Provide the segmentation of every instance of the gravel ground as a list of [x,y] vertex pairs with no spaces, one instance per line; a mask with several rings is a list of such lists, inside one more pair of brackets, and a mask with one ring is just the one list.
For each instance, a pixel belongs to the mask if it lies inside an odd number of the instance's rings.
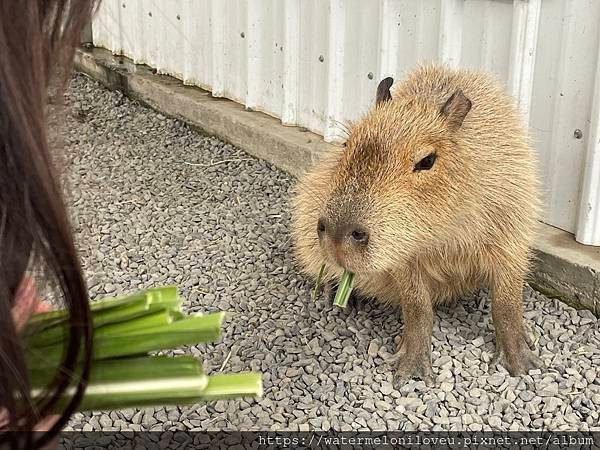
[[503,369],[487,371],[494,347],[488,296],[482,292],[436,314],[433,343],[433,356],[436,387],[428,390],[422,382],[411,382],[398,391],[392,386],[392,370],[383,360],[393,352],[401,330],[398,311],[367,302],[344,310],[334,309],[325,298],[310,302],[311,283],[297,273],[289,244],[287,196],[294,181],[286,174],[213,137],[204,136],[180,122],[165,117],[77,75],[68,90],[66,117],[62,134],[74,220],[93,298],[174,282],[180,287],[189,311],[233,310],[221,343],[190,349],[193,353],[206,359],[208,371],[217,371],[231,352],[225,371],[257,370],[264,373],[264,399],[212,403],[186,408],[162,408],[75,415],[70,427],[85,430],[180,430],[184,429],[273,430],[518,430],[598,430],[600,403],[600,325],[591,313],[575,309],[525,289],[526,318],[533,327],[539,351],[550,370],[513,379]]

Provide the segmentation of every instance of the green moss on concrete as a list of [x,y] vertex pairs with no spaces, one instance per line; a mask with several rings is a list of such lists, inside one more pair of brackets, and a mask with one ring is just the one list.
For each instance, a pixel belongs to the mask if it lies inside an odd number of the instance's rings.
[[549,298],[559,300],[564,303],[578,310],[589,310],[589,308],[585,306],[577,299],[566,295],[552,288],[545,287],[531,281],[528,282],[528,283],[532,289],[539,292]]

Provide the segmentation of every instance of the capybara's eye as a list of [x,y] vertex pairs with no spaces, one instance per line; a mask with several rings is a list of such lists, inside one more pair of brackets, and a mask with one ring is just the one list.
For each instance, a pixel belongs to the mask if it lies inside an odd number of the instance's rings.
[[427,170],[431,169],[434,164],[436,160],[437,156],[435,153],[432,153],[427,156],[421,160],[415,165],[414,169],[415,173],[417,171]]

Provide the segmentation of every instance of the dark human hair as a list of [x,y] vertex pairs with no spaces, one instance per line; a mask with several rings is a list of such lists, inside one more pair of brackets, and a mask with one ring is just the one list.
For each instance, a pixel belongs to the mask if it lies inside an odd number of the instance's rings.
[[[69,73],[75,47],[80,42],[83,28],[91,17],[94,5],[92,0],[1,0],[0,5],[0,409],[8,421],[4,428],[15,432],[0,433],[0,447],[38,448],[51,440],[67,422],[82,398],[89,374],[92,339],[91,319],[86,286],[63,199],[62,190],[49,148],[47,133],[47,109],[50,87],[64,86]],[[69,334],[61,363],[52,382],[39,397],[31,399],[22,342],[11,316],[11,309],[15,301],[15,294],[27,271],[32,266],[43,270],[44,278],[48,280],[69,311],[68,328]],[[76,387],[74,396],[59,413],[60,417],[51,429],[39,435],[18,432],[31,431],[38,422],[55,410],[59,397],[71,383]]]

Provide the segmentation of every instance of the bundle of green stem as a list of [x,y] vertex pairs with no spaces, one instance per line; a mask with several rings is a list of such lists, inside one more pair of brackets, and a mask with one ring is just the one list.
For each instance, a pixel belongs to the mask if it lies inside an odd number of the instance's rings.
[[[344,270],[339,283],[333,303],[334,305],[342,308],[346,307],[353,288],[354,273],[347,270]],[[325,274],[326,267],[324,263],[320,269],[319,274],[318,274],[313,292],[313,301],[315,299]]]
[[[175,287],[162,287],[148,290],[132,295],[93,302],[91,306],[94,330],[92,363],[90,379],[79,411],[107,410],[146,406],[184,405],[213,400],[262,395],[261,374],[251,373],[205,375],[200,359],[190,356],[157,356],[150,353],[184,346],[216,341],[220,336],[224,312],[184,315],[181,309],[182,302]],[[68,313],[65,309],[32,315],[25,329],[26,355],[33,397],[37,396],[53,379],[62,358],[68,331]],[[75,391],[75,380],[73,386],[64,393],[57,409],[67,403]]]

